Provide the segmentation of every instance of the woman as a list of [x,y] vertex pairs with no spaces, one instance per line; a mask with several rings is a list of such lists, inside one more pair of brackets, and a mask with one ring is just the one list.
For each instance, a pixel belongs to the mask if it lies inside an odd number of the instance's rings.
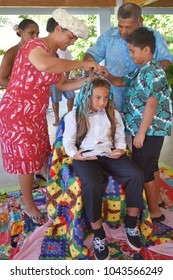
[[16,34],[21,38],[20,42],[16,45],[7,50],[4,55],[2,61],[0,69],[0,85],[5,88],[7,87],[9,82],[13,66],[16,56],[18,52],[22,45],[30,39],[33,38],[37,38],[39,34],[39,28],[38,24],[34,21],[30,19],[24,19],[18,24],[20,25],[15,26]]
[[[15,25],[14,30],[15,30],[17,35],[21,38],[20,42],[9,49],[5,52],[0,68],[0,84],[3,88],[7,87],[9,82],[12,70],[16,56],[19,50],[23,44],[32,38],[37,38],[39,34],[39,28],[38,24],[34,21],[30,19],[24,19],[17,25]],[[45,168],[42,170],[38,171],[35,175],[36,178],[40,178],[46,181],[45,176]],[[36,180],[34,178],[33,180],[33,188],[38,188],[39,186]],[[44,176],[40,174],[43,172]]]
[[64,9],[58,9],[53,12],[53,17],[56,23],[53,30],[47,37],[38,39],[32,39],[22,46],[16,57],[9,84],[1,102],[0,117],[0,136],[4,168],[7,172],[12,173],[19,174],[19,181],[26,205],[24,211],[35,223],[42,224],[47,221],[47,217],[40,212],[35,203],[32,196],[32,185],[34,173],[42,168],[47,160],[50,150],[50,146],[46,116],[46,112],[48,107],[49,97],[49,89],[51,84],[55,84],[62,91],[74,90],[80,88],[87,78],[79,80],[67,80],[63,73],[80,68],[88,71],[92,68],[96,71],[101,67],[94,62],[85,62],[60,59],[54,56],[58,48],[65,50],[68,46],[73,45],[78,37],[87,37],[89,32],[87,26],[82,22],[70,15]]

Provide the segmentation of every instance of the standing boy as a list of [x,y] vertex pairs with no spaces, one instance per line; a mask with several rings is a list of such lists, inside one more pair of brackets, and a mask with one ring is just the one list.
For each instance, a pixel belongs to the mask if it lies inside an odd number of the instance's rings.
[[111,75],[103,66],[101,72],[104,68],[104,76],[108,78],[111,83],[116,86],[123,86],[128,85],[129,89],[127,94],[124,111],[124,117],[126,128],[126,132],[132,136],[133,142],[132,152],[133,154],[133,159],[144,172],[144,187],[146,194],[151,217],[153,221],[162,221],[166,218],[161,212],[157,202],[158,192],[156,181],[154,175],[159,169],[158,162],[165,135],[166,136],[171,135],[171,109],[170,90],[168,86],[167,79],[164,71],[153,58],[156,42],[153,32],[143,27],[141,27],[127,37],[127,42],[131,57],[134,63],[141,65],[136,70],[122,78]]

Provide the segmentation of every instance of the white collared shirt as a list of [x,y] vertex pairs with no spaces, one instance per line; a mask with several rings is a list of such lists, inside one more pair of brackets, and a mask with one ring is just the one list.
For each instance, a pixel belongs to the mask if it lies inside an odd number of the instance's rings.
[[[80,149],[87,150],[93,150],[98,143],[101,145],[111,148],[122,149],[126,149],[125,135],[123,122],[120,113],[115,109],[116,127],[114,142],[114,147],[109,137],[110,130],[111,126],[105,110],[96,112],[90,112],[89,117],[89,123],[90,125],[86,136],[83,140],[80,146]],[[77,150],[76,143],[77,125],[76,120],[76,110],[73,110],[66,115],[64,121],[65,119],[65,128],[63,136],[63,145],[67,154],[72,157],[76,154]]]

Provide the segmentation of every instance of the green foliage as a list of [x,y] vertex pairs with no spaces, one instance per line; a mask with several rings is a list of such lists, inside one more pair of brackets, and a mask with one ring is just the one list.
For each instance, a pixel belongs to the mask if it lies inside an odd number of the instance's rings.
[[21,15],[18,17],[22,20],[21,21],[24,19],[30,19],[32,18],[28,15]]
[[168,81],[169,86],[172,85],[173,85],[173,63],[171,63],[171,65],[165,70]]
[[74,45],[69,47],[69,49],[74,59],[81,60],[82,60],[84,53],[95,43],[97,36],[97,16],[93,15],[85,15],[81,16],[75,16],[77,17],[81,20],[85,22],[89,28],[90,32],[90,34],[88,38],[86,39],[80,39],[80,38],[76,41]]
[[173,23],[173,16],[171,15],[145,15],[144,18],[144,25],[145,25],[152,28],[156,30],[164,36],[167,42],[168,47],[173,55],[173,27],[172,29]]
[[[81,20],[83,20],[88,26],[90,30],[90,34],[88,38],[86,39],[79,39],[75,42],[74,46],[70,46],[69,49],[74,59],[78,59],[81,60],[84,54],[95,42],[97,38],[97,15],[78,15],[80,16],[75,16],[77,17]],[[157,30],[158,31],[166,38],[168,46],[172,54],[173,54],[173,19],[172,15],[145,15],[144,18],[144,25],[151,27]],[[30,18],[31,18],[37,21],[40,26],[44,24],[45,25],[46,25],[47,19],[51,16],[45,15],[31,15],[33,16],[25,15],[20,15],[17,19]],[[9,25],[13,26],[16,22],[16,20],[14,20],[12,16],[0,16],[0,24],[5,25]],[[115,19],[115,15],[111,15],[111,26],[114,26]]]
[[5,52],[5,50],[1,49],[0,50],[0,56],[4,54]]
[[172,103],[173,101],[173,61],[170,66],[165,70],[168,81],[168,85],[170,86],[172,90],[171,97]]

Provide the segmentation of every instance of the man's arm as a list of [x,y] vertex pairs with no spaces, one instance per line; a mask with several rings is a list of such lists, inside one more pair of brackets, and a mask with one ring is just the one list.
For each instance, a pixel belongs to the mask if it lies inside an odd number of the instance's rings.
[[167,43],[165,37],[157,31],[153,29],[156,40],[156,47],[154,55],[154,57],[160,65],[164,70],[170,65],[173,60],[173,57],[167,45]]
[[158,64],[165,70],[170,66],[171,62],[168,60],[161,60]]
[[87,53],[85,53],[83,59],[83,61],[86,61],[95,60],[93,56],[91,54]]

